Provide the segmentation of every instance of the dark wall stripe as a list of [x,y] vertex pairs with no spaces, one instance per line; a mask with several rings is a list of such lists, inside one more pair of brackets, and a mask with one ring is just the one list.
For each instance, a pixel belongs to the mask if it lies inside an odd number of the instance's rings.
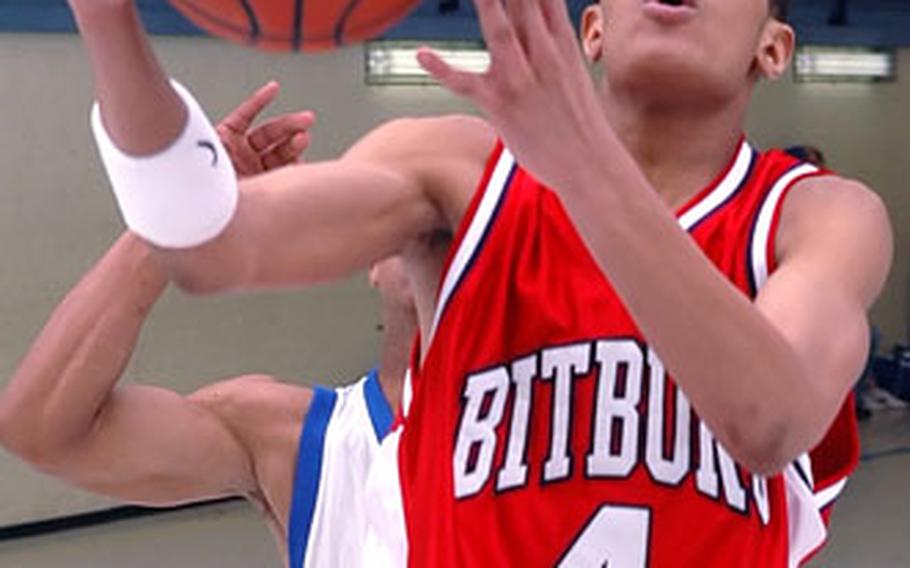
[[9,526],[0,528],[0,542],[26,538],[35,537],[109,524],[126,520],[152,517],[175,512],[206,508],[232,502],[238,502],[243,500],[231,498],[193,504],[172,508],[150,508],[135,506],[127,506],[57,518]]
[[864,454],[860,458],[862,462],[871,462],[886,458],[901,456],[906,456],[910,455],[910,447],[900,447],[876,452],[872,452]]

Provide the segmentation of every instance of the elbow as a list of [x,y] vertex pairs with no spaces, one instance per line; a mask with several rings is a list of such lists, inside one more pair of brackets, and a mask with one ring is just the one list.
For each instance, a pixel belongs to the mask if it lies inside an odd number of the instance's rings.
[[247,280],[244,276],[245,272],[238,262],[223,258],[214,254],[205,247],[201,247],[197,249],[174,251],[162,251],[162,256],[170,279],[181,291],[194,296],[207,296],[221,294],[244,288],[244,284]]
[[30,430],[24,419],[23,413],[16,410],[16,406],[10,399],[7,393],[3,393],[0,397],[0,445],[8,451],[17,455],[21,455],[28,444],[28,434]]
[[71,427],[48,418],[48,409],[15,400],[4,392],[0,397],[0,447],[32,466],[49,474],[54,474],[78,445],[84,432],[77,432]]
[[240,238],[235,231],[228,230],[212,240],[195,247],[180,249],[170,249],[155,247],[155,252],[167,271],[170,280],[185,293],[196,296],[208,296],[249,289],[261,284],[261,255],[256,246]]
[[731,454],[745,469],[754,474],[762,476],[769,477],[779,474],[797,457],[786,451],[786,447],[783,441],[779,439],[769,439],[767,440],[755,441],[747,445],[738,448],[735,452],[731,449]]
[[764,416],[753,416],[754,419],[737,420],[729,425],[716,435],[734,460],[751,473],[768,477],[776,475],[785,469],[787,465],[798,457],[798,452],[794,450],[793,430],[786,420]]
[[59,462],[64,446],[55,442],[49,437],[43,434],[43,430],[37,420],[22,412],[16,411],[4,400],[0,405],[0,446],[27,463],[39,469],[50,470],[55,463]]
[[65,470],[64,465],[72,453],[75,444],[71,442],[65,443],[58,439],[27,434],[8,439],[4,439],[2,443],[6,450],[27,464],[38,470],[50,475],[58,475]]
[[[758,376],[755,380],[764,384],[786,384],[785,390],[771,391],[765,394],[751,396],[728,409],[725,420],[715,434],[736,462],[753,474],[769,477],[779,474],[789,465],[810,449],[820,437],[816,429],[818,409],[828,407],[828,402],[823,393],[811,387],[811,371],[807,371],[800,361],[793,358],[788,366],[781,368],[770,376]],[[769,365],[767,369],[775,368]]]
[[228,292],[230,287],[223,283],[209,277],[199,271],[180,269],[172,269],[170,272],[170,279],[181,291],[192,296],[208,296]]
[[9,450],[13,444],[14,438],[13,434],[16,430],[15,425],[15,421],[10,410],[10,406],[5,395],[0,395],[0,446]]

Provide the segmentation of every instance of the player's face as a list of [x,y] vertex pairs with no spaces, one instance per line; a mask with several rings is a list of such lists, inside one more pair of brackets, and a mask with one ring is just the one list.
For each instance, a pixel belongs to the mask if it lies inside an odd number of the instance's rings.
[[392,304],[405,308],[413,308],[414,300],[408,276],[404,267],[404,263],[400,257],[394,256],[376,263],[370,268],[370,282],[379,292],[384,304]]
[[792,29],[770,17],[769,0],[601,0],[586,11],[582,29],[587,56],[603,64],[607,88],[648,98],[655,97],[672,102],[673,97],[699,97],[709,104],[716,104],[716,98],[735,95],[747,89],[761,76],[775,77],[784,71],[792,52]]

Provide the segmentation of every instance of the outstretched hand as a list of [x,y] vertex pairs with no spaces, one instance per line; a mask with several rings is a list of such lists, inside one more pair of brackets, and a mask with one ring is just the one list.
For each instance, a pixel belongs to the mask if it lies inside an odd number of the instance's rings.
[[570,187],[577,179],[570,179],[593,160],[602,159],[604,142],[614,140],[613,131],[608,123],[583,59],[570,20],[565,0],[505,0],[474,0],[484,38],[491,55],[491,66],[485,73],[472,73],[453,68],[427,47],[419,51],[418,60],[426,71],[450,91],[471,101],[483,112],[521,164],[545,184],[555,189]]
[[315,123],[315,115],[309,111],[288,114],[269,120],[254,128],[253,125],[259,116],[278,96],[280,85],[276,82],[272,81],[262,87],[221,120],[216,129],[233,163],[238,176],[242,178],[251,176],[298,162],[300,157],[310,144],[309,130]]

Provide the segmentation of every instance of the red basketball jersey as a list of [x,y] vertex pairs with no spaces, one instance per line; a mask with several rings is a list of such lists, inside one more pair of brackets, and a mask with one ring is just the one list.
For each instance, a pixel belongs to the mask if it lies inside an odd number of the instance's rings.
[[[821,511],[837,495],[859,452],[849,413],[838,420],[843,432],[825,442],[823,466],[814,468],[807,455],[773,478],[754,477],[734,462],[701,421],[644,338],[580,238],[557,196],[517,165],[509,151],[499,146],[490,160],[484,180],[460,228],[445,273],[425,362],[412,365],[411,399],[398,452],[411,566],[458,567],[474,566],[719,567],[793,567],[821,545],[825,534]],[[779,152],[759,154],[743,141],[725,172],[677,213],[680,223],[720,271],[743,293],[753,298],[775,268],[774,238],[784,195],[797,181],[820,172]]]

